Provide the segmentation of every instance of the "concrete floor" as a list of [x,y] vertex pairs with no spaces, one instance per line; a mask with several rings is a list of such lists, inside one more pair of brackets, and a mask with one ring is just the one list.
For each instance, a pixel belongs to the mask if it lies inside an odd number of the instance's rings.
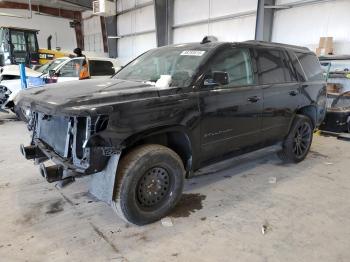
[[[126,224],[104,203],[98,202],[86,194],[87,178],[81,179],[62,190],[57,190],[54,185],[45,182],[32,162],[24,160],[19,152],[19,144],[23,143],[28,144],[29,135],[23,123],[4,119],[9,115],[0,115],[0,261],[195,261],[306,261],[350,261],[350,178],[349,173],[350,143],[327,137],[315,136],[312,150],[305,161],[297,165],[283,165],[273,153],[266,154],[258,153],[239,160],[225,162],[212,170],[206,170],[209,174],[186,181],[185,197],[172,215],[173,227],[164,227],[160,222],[141,227]],[[262,235],[262,225],[267,231]]]

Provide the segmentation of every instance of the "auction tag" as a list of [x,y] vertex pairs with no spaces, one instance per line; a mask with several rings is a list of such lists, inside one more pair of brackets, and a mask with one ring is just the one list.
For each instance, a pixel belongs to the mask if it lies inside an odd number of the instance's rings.
[[183,56],[202,56],[205,52],[206,51],[192,50],[184,50],[186,51],[182,51],[180,55]]

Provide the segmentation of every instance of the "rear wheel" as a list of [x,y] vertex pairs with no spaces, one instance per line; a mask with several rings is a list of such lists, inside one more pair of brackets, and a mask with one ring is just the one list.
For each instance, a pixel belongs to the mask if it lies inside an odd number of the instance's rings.
[[282,151],[279,152],[278,155],[283,161],[288,162],[292,162],[296,163],[304,160],[308,153],[311,146],[313,135],[313,126],[311,121],[309,117],[302,115],[296,115],[293,125],[285,141],[284,142]]
[[167,215],[180,199],[182,193],[184,178],[184,169],[183,164],[180,158],[175,152],[168,148],[160,145],[143,145],[134,149],[122,158],[118,168],[115,195],[115,200],[117,212],[124,220],[138,225],[142,225],[154,222]]

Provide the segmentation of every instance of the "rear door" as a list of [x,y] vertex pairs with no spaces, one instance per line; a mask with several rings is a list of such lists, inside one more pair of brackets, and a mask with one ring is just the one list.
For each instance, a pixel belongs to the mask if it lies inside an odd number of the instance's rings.
[[229,83],[226,85],[206,85],[203,83],[199,93],[199,104],[201,112],[201,154],[203,163],[217,158],[221,158],[232,152],[244,149],[259,142],[261,123],[261,115],[263,107],[262,94],[262,89],[256,83],[255,71],[252,64],[249,48],[228,47],[223,50],[218,52],[208,63],[208,68],[205,74],[205,78],[210,80],[213,72],[218,71],[227,72],[229,77]]
[[317,110],[316,125],[321,124],[326,113],[326,107],[325,109],[326,99],[326,85],[325,80],[323,74],[324,72],[320,65],[319,61],[315,54],[310,52],[294,52],[290,54],[300,82],[300,102],[301,106],[310,105],[315,105]]
[[281,140],[288,134],[290,123],[299,104],[300,93],[299,86],[293,67],[287,53],[283,49],[269,48],[257,48],[255,53],[259,72],[259,81],[263,88],[263,93],[264,103],[262,117],[262,137],[267,144],[270,143]]

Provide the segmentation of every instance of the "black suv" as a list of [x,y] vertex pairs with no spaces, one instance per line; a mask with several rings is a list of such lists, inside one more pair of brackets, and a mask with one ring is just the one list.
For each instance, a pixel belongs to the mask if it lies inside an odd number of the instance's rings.
[[[324,119],[326,100],[326,86],[318,59],[308,48],[287,45],[254,41],[239,43],[210,42],[172,45],[151,50],[136,58],[109,80],[92,80],[64,83],[49,87],[26,90],[19,97],[17,103],[33,113],[29,125],[33,132],[31,146],[21,147],[22,154],[28,159],[34,159],[40,166],[41,174],[50,182],[72,180],[75,176],[92,175],[95,181],[100,176],[99,186],[104,183],[103,193],[105,201],[113,205],[123,218],[138,225],[150,223],[167,215],[180,199],[185,178],[193,176],[194,172],[202,167],[229,157],[249,152],[278,143],[282,145],[282,149],[278,154],[284,161],[299,162],[305,158],[311,145],[314,130]],[[57,165],[45,167],[43,162],[50,159]]]

